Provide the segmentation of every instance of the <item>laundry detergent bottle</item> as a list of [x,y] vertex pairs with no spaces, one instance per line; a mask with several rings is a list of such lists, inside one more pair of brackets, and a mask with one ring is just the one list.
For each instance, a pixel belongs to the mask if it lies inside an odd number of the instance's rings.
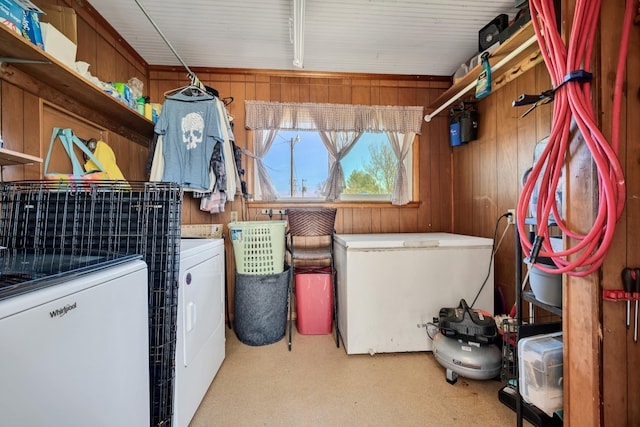
[[475,97],[479,99],[484,97],[491,93],[491,67],[489,61],[489,52],[484,52],[481,57],[482,61],[482,66],[483,70],[479,74],[476,84],[476,90]]

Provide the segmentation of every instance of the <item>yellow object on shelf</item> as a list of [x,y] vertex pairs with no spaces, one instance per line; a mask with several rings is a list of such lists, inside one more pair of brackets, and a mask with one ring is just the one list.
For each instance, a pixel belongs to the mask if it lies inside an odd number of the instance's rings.
[[152,106],[150,103],[146,103],[145,105],[144,103],[144,115],[148,120],[152,120],[153,115],[152,111]]

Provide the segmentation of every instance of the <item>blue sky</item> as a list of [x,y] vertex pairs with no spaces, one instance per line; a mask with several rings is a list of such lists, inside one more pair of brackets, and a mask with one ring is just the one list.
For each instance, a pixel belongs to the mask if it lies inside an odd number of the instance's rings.
[[[296,185],[296,196],[301,197],[301,183],[304,178],[307,189],[305,197],[315,197],[319,186],[326,179],[328,172],[328,154],[316,132],[280,131],[269,152],[265,158],[265,163],[274,184],[280,195],[286,197],[290,195],[290,165],[291,139],[300,136],[300,141],[294,143],[294,174]],[[364,135],[349,154],[347,159],[343,163],[345,180],[355,168],[362,168],[362,164],[368,162],[369,154],[367,142],[378,140],[385,135]]]

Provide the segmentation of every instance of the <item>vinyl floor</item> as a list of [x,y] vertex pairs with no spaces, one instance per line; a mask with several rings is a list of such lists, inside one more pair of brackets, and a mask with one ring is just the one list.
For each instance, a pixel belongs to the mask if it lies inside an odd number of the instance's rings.
[[498,380],[472,380],[460,377],[454,385],[447,383],[444,370],[430,352],[359,355],[347,355],[342,344],[336,348],[334,335],[300,335],[294,332],[292,351],[288,351],[286,338],[271,345],[249,346],[240,342],[232,330],[227,329],[226,358],[191,423],[190,427],[236,426],[332,426],[432,426],[437,427],[458,426],[516,426],[516,414],[498,400],[498,391],[504,385]]

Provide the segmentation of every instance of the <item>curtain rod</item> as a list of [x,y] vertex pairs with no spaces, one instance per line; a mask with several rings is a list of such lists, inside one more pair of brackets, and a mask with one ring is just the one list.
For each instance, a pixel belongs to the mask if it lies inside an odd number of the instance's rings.
[[197,76],[188,66],[178,53],[173,47],[169,41],[144,7],[139,0],[134,0],[149,21],[153,26],[169,48],[175,56],[187,71],[192,83],[193,84],[200,87],[204,89],[203,84]]
[[[429,123],[434,117],[454,102],[463,96],[476,86],[477,82],[474,80],[450,98],[433,112],[424,116],[424,120]],[[537,37],[535,34],[528,39],[498,62],[491,67],[492,72],[497,70],[537,41]]]

